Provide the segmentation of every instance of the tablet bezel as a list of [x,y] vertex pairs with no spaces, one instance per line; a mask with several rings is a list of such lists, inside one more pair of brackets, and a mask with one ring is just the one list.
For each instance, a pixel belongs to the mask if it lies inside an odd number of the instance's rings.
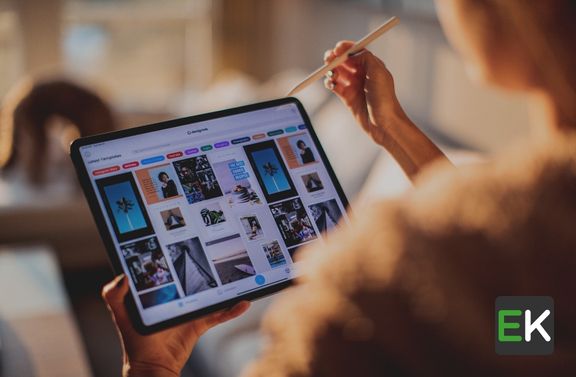
[[[198,122],[290,104],[295,104],[301,115],[337,193],[346,211],[349,212],[349,203],[311,123],[309,117],[300,101],[292,97],[287,97],[238,107],[151,124],[77,139],[70,145],[70,154],[80,183],[108,255],[115,275],[124,273],[121,262],[110,232],[106,224],[104,210],[100,208],[96,194],[80,152],[80,148],[84,146],[181,126],[193,124]],[[162,330],[203,316],[219,310],[228,308],[239,302],[247,300],[252,301],[275,293],[293,284],[293,279],[288,279],[271,285],[222,302],[151,325],[144,324],[134,301],[133,292],[126,296],[126,307],[136,330],[142,334],[147,334]]]

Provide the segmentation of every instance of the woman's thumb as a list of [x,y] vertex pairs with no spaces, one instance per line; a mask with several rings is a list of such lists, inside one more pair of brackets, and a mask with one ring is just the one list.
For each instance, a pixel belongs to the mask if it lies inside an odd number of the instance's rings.
[[102,290],[102,296],[105,301],[115,313],[119,305],[123,305],[124,298],[128,291],[128,285],[126,277],[124,274],[121,274],[112,281],[104,286]]

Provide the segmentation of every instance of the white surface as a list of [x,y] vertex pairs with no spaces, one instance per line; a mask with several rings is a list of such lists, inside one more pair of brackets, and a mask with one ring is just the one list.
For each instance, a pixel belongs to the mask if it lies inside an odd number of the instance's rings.
[[0,303],[0,317],[6,320],[50,314],[58,314],[65,313],[70,309],[64,291],[55,259],[51,251],[45,247],[30,247],[11,252],[7,249],[0,247]]
[[0,375],[7,377],[90,377],[91,375],[84,349],[67,298],[54,254],[49,248],[38,246],[24,248],[0,247],[0,369]]

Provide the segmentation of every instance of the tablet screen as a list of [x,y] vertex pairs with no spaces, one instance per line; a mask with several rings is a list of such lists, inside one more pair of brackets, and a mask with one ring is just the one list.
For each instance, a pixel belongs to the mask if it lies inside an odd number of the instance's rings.
[[210,119],[81,146],[79,150],[122,266],[127,276],[144,324],[151,325],[237,297],[297,277],[299,268],[294,261],[301,245],[320,242],[341,219],[346,218],[345,207],[311,133],[297,105],[292,102],[277,106]]

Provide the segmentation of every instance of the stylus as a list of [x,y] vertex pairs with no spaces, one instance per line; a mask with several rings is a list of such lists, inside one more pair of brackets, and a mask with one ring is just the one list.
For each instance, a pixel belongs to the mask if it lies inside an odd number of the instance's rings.
[[290,90],[287,95],[288,96],[294,95],[325,75],[329,71],[335,68],[346,60],[350,56],[362,50],[373,41],[392,28],[400,22],[399,17],[393,16],[376,29],[359,40],[344,54],[338,57],[328,64],[324,65],[313,72],[301,82]]

